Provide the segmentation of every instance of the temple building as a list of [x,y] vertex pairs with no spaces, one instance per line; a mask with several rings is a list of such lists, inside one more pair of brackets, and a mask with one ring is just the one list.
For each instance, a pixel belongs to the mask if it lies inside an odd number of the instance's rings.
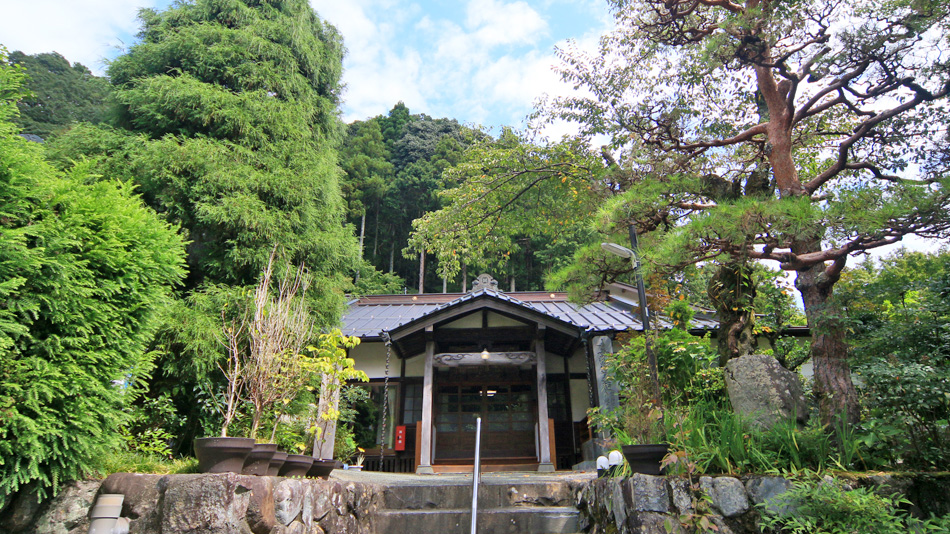
[[[474,457],[476,415],[482,416],[481,458],[484,470],[547,470],[568,469],[595,453],[585,418],[590,406],[617,407],[617,388],[603,372],[603,356],[613,350],[613,338],[622,331],[642,331],[635,288],[618,283],[608,288],[602,301],[580,307],[568,302],[565,292],[501,292],[490,276],[482,275],[467,294],[371,295],[352,302],[343,319],[343,334],[361,337],[362,343],[349,354],[370,378],[369,391],[380,411],[373,418],[382,450],[368,451],[366,469],[421,473],[471,471]],[[691,326],[698,334],[717,326],[711,317],[698,314]],[[660,318],[660,327],[670,327]]]

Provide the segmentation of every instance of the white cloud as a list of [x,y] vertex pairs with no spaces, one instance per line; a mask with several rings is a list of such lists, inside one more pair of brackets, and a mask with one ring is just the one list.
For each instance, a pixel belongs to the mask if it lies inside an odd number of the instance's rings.
[[532,44],[548,34],[548,24],[537,11],[524,2],[503,3],[495,0],[470,0],[466,9],[466,25],[473,33],[474,37],[481,46],[490,47],[511,44]]
[[81,62],[95,72],[101,74],[105,66],[104,60],[115,56],[118,49],[130,45],[132,37],[139,29],[137,14],[140,8],[154,6],[158,0],[140,0],[136,2],[125,0],[76,0],[70,1],[39,0],[30,2],[9,2],[0,21],[0,42],[10,50],[20,50],[29,54],[56,51],[72,62]]

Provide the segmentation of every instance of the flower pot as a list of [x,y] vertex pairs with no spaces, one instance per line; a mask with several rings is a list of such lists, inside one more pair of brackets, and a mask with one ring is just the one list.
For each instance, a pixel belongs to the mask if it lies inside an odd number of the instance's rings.
[[633,473],[638,473],[654,475],[658,475],[662,474],[660,463],[669,451],[669,444],[664,443],[662,444],[626,445],[621,447],[624,457],[630,466]]
[[347,467],[346,465],[346,470],[349,470],[362,471],[363,467],[362,465],[348,465]]
[[282,466],[288,455],[286,452],[280,451],[276,451],[270,461],[270,465],[267,472],[267,476],[278,476],[279,471]]
[[314,459],[313,463],[307,473],[307,476],[313,478],[320,478],[327,479],[332,471],[335,469],[339,469],[343,467],[343,463],[335,460],[328,460]]
[[313,462],[313,458],[307,455],[293,454],[288,454],[284,462],[279,471],[279,476],[286,477],[305,477]]
[[243,465],[242,474],[263,476],[268,474],[271,460],[276,452],[277,444],[255,444],[252,450],[247,456]]
[[197,438],[194,444],[195,454],[198,460],[198,468],[201,473],[222,473],[226,472],[241,473],[245,458],[254,446],[254,439],[233,437],[216,437],[212,438]]

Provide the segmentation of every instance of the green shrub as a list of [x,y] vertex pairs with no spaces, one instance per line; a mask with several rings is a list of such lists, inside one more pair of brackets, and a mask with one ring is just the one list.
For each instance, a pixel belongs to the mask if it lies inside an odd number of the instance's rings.
[[868,488],[846,489],[836,482],[823,481],[819,483],[811,482],[796,482],[793,489],[777,497],[768,505],[771,510],[782,510],[774,515],[766,511],[766,504],[759,505],[762,515],[762,525],[774,532],[786,534],[905,534],[909,532],[947,532],[942,529],[947,523],[946,518],[923,522],[910,517],[899,506],[910,502],[902,497],[891,498],[878,495]]
[[[61,483],[81,477],[94,467],[94,460],[121,446],[120,428],[130,417],[124,410],[134,399],[152,365],[151,356],[145,350],[154,330],[156,310],[170,297],[170,285],[183,279],[183,238],[143,205],[131,186],[104,180],[90,174],[83,163],[64,175],[57,175],[42,158],[41,147],[18,137],[4,115],[11,102],[0,101],[0,297],[0,460],[0,510],[20,487],[35,480],[41,498]],[[6,62],[5,52],[0,48],[0,81],[5,99],[15,99],[19,80]]]
[[866,405],[871,408],[862,429],[867,445],[873,448],[876,457],[893,464],[901,464],[905,467],[930,469],[950,467],[950,366],[939,366],[920,363],[904,363],[895,359],[891,361],[877,362],[864,366],[861,373],[866,383]]

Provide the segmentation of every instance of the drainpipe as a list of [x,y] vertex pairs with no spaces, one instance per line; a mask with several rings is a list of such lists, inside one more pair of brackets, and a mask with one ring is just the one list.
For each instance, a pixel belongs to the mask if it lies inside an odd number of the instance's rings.
[[100,494],[90,514],[90,526],[87,534],[128,534],[129,530],[129,519],[120,517],[124,496],[123,494]]

